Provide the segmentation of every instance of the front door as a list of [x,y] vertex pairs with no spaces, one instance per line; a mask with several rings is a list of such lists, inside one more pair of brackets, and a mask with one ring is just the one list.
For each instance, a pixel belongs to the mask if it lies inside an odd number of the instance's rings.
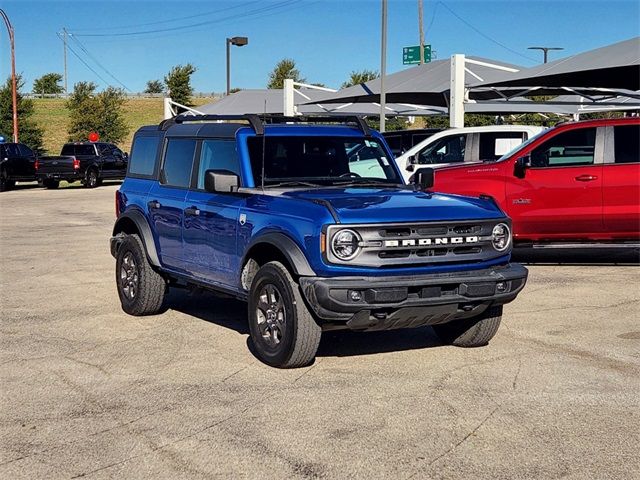
[[185,268],[193,274],[208,282],[232,288],[238,287],[240,262],[237,244],[237,236],[240,211],[245,203],[244,196],[236,193],[207,193],[203,187],[206,170],[225,170],[239,175],[240,170],[237,156],[235,139],[209,139],[202,141],[194,187],[187,195],[185,203],[183,236],[184,244]]
[[596,159],[596,128],[581,128],[562,132],[548,139],[531,152],[531,168],[527,169],[525,178],[507,177],[505,206],[508,214],[513,218],[516,237],[539,240],[583,237],[589,234],[598,234],[603,231],[602,212],[602,154]]

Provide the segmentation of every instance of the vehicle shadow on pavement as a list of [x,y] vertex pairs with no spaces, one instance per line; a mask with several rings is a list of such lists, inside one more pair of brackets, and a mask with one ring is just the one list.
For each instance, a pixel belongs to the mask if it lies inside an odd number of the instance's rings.
[[[421,349],[442,346],[430,327],[426,327],[421,328],[393,330],[376,332],[357,332],[346,330],[324,332],[322,338],[317,357],[331,357],[354,356]],[[183,313],[237,332],[242,335],[249,335],[247,320],[247,308],[245,303],[234,299],[216,295],[210,292],[192,293],[182,289],[171,289],[165,300],[165,308]],[[248,348],[252,350],[251,339],[247,338]]]
[[[36,182],[30,182],[28,183],[18,183],[11,188],[11,191],[16,191],[38,189],[45,189],[44,187]],[[70,184],[65,183],[61,182],[61,186],[56,189],[52,189],[53,191],[57,190],[80,189],[85,189],[84,185],[78,181]],[[101,185],[95,188],[99,188],[102,186],[118,186],[122,184],[122,180],[105,180]]]
[[539,249],[531,248],[517,248],[513,251],[512,261],[525,264],[552,265],[604,266],[621,265],[631,265],[636,266],[640,265],[640,249],[636,248],[618,248],[611,247],[607,248],[586,248],[582,249],[568,248]]

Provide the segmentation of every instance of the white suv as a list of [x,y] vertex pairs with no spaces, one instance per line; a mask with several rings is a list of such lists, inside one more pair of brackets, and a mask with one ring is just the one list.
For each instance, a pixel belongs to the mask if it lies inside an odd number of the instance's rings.
[[522,143],[544,130],[544,127],[520,125],[493,125],[495,126],[469,127],[444,130],[431,136],[413,147],[396,159],[397,164],[407,182],[413,174],[416,167],[425,166],[436,168],[454,163],[469,162],[477,162],[485,160],[496,160]]

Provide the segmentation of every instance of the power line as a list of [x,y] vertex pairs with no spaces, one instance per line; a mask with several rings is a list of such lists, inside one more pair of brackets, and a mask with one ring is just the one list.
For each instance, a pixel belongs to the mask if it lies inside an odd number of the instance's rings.
[[301,2],[303,0],[287,0],[278,3],[239,14],[236,14],[212,20],[186,25],[161,29],[139,31],[135,32],[106,33],[102,34],[76,34],[77,36],[88,37],[112,37],[131,36],[142,35],[175,31],[182,31],[191,28],[225,22],[238,18],[245,18],[253,16],[260,16],[260,14],[294,5]]
[[209,12],[204,12],[197,14],[181,17],[174,18],[146,23],[125,25],[121,26],[112,26],[112,27],[73,29],[74,33],[76,30],[77,32],[102,30],[125,29],[137,28],[167,23],[172,23],[184,20],[218,14],[222,12],[239,8],[245,8],[250,5],[258,3],[262,0],[255,0],[249,2],[243,3]]
[[124,89],[130,92],[132,91],[117,78],[105,67],[97,60],[77,38],[72,34],[71,37],[85,54],[99,67],[108,75],[124,88]]
[[450,12],[455,17],[477,33],[485,38],[490,41],[515,54],[519,56],[527,59],[534,62],[537,62],[537,60],[532,58],[517,51],[513,49],[493,38],[481,31],[473,25],[453,11],[452,9],[443,2],[439,0],[438,4],[440,4]]
[[[81,62],[100,79],[107,85],[110,86],[109,82],[106,80],[98,73],[88,64],[81,57],[71,46],[67,44],[67,47]],[[60,39],[60,40],[64,42],[64,40],[58,31],[56,34]]]

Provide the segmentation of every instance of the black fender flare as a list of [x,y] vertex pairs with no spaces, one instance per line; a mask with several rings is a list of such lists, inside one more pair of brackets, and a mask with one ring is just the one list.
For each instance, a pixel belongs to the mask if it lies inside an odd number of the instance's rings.
[[260,235],[252,240],[247,247],[246,252],[243,258],[242,265],[245,265],[248,259],[248,254],[257,244],[268,244],[278,249],[288,261],[295,273],[300,276],[316,276],[316,274],[310,266],[304,253],[294,240],[282,233],[276,232],[271,232]]
[[131,209],[122,213],[117,220],[114,226],[112,235],[115,237],[124,231],[123,226],[126,222],[130,221],[134,223],[139,233],[145,248],[148,260],[154,266],[161,267],[153,235],[147,219],[142,212],[136,209]]

